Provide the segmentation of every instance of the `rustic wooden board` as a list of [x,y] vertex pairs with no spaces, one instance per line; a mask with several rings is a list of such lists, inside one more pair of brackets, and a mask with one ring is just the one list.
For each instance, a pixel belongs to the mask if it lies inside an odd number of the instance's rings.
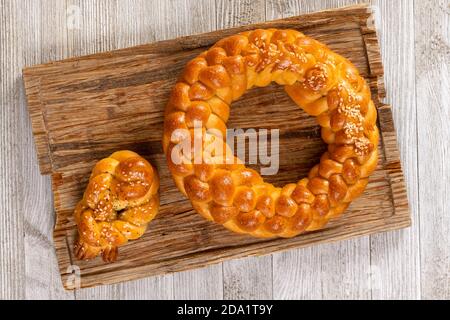
[[[373,27],[371,10],[366,5],[332,10],[248,26],[224,30],[45,64],[24,69],[25,87],[41,172],[52,176],[56,220],[54,239],[63,284],[70,289],[72,283],[66,281],[74,269],[69,267],[76,264],[80,269],[82,287],[119,282],[154,275],[196,268],[228,259],[252,255],[259,255],[406,227],[411,224],[391,109],[380,102],[384,96],[383,71],[376,33]],[[380,162],[363,196],[353,203],[344,216],[330,223],[324,230],[308,233],[292,239],[261,240],[231,233],[219,225],[206,221],[193,211],[190,204],[176,188],[167,169],[160,142],[162,132],[163,112],[170,90],[186,62],[219,39],[237,32],[261,27],[295,28],[327,44],[335,51],[347,57],[355,64],[370,83],[378,108],[382,142],[380,146]],[[161,179],[161,211],[142,238],[120,249],[120,260],[112,264],[105,264],[99,259],[88,262],[73,260],[72,247],[76,234],[76,227],[72,218],[73,208],[82,195],[91,169],[95,162],[118,149],[129,149],[139,152],[157,166]],[[233,106],[228,128],[280,128],[280,171],[277,176],[267,177],[268,181],[279,185],[301,179],[318,160],[326,147],[320,138],[320,131],[314,120],[296,107],[279,86],[272,86],[252,90]]]

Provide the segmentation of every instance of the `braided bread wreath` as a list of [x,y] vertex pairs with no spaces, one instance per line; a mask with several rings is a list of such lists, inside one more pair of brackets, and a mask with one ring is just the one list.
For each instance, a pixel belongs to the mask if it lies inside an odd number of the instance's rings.
[[[171,173],[177,186],[191,201],[194,208],[205,218],[216,222],[237,233],[244,233],[257,237],[293,237],[303,232],[320,229],[331,219],[343,213],[352,201],[364,191],[370,175],[377,166],[379,133],[376,124],[377,112],[371,97],[369,87],[351,62],[332,51],[323,44],[294,30],[260,29],[237,34],[223,39],[188,63],[173,90],[166,108],[163,139],[163,146]],[[286,92],[305,112],[315,117],[321,128],[322,139],[328,144],[328,151],[320,158],[320,163],[311,169],[307,178],[280,188],[265,182],[257,172],[248,168],[238,159],[228,153],[230,148],[225,142],[223,155],[202,153],[202,160],[199,164],[187,155],[177,155],[184,160],[178,162],[175,147],[186,139],[194,139],[194,123],[201,123],[201,141],[205,151],[208,144],[215,140],[214,129],[225,137],[230,105],[252,87],[265,87],[273,81],[284,86]]]
[[143,235],[149,222],[156,216],[159,208],[159,198],[158,194],[159,178],[153,167],[143,158],[132,151],[117,151],[107,158],[100,160],[95,166],[90,177],[89,182],[82,199],[76,207],[74,215],[79,235],[74,247],[75,256],[79,259],[91,259],[102,253],[104,262],[112,262],[117,259],[118,247],[125,244],[130,240],[138,239]]

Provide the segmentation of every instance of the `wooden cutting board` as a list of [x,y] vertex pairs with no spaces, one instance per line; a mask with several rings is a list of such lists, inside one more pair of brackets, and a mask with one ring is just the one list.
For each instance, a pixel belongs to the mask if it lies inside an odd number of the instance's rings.
[[[51,174],[56,216],[54,243],[64,288],[71,289],[78,284],[74,275],[79,275],[81,288],[196,268],[234,258],[265,254],[407,227],[411,224],[405,187],[390,107],[380,103],[384,96],[383,69],[370,6],[356,6],[320,12],[296,17],[191,36],[81,57],[25,68],[23,72],[30,117],[42,174]],[[327,44],[334,50],[351,60],[370,84],[378,110],[382,141],[380,145],[380,162],[363,196],[354,202],[343,216],[333,221],[323,230],[304,234],[292,239],[263,240],[232,233],[217,224],[206,221],[192,210],[191,205],[176,188],[169,174],[160,143],[162,134],[163,112],[171,89],[186,62],[223,37],[254,28],[290,28],[297,29]],[[140,153],[156,166],[161,178],[161,211],[142,238],[120,248],[119,261],[107,265],[99,258],[88,262],[74,260],[72,248],[77,233],[72,214],[77,201],[81,198],[91,170],[95,162],[119,149],[129,149]],[[228,128],[280,128],[280,170],[278,175],[265,178],[270,182],[280,185],[303,178],[327,147],[321,140],[319,126],[291,101],[280,86],[272,85],[266,88],[253,89],[234,105]]]

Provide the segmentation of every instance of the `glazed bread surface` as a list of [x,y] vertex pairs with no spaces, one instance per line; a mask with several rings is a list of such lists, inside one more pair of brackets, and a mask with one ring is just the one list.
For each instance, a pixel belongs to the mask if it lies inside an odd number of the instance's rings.
[[130,240],[138,239],[143,235],[149,222],[156,216],[159,208],[159,198],[158,194],[159,182],[159,177],[149,162],[137,154],[131,151],[117,151],[107,158],[100,160],[94,167],[82,199],[75,208],[75,221],[78,227],[78,238],[74,247],[75,256],[79,259],[91,259],[101,254],[105,262],[112,262],[116,260],[118,255],[118,247],[124,245]]
[[[221,224],[233,231],[259,237],[293,237],[303,232],[320,229],[331,219],[342,214],[353,200],[364,191],[370,175],[377,167],[379,134],[376,124],[377,112],[371,97],[368,85],[350,61],[330,50],[327,46],[294,30],[260,29],[237,34],[223,39],[188,63],[172,91],[165,113],[163,146],[171,173],[177,186],[191,201],[193,206],[203,217]],[[248,168],[233,155],[226,143],[220,152],[207,146],[225,138],[231,103],[253,87],[264,87],[273,82],[282,85],[294,102],[310,115],[316,117],[323,139],[328,146],[319,163],[311,169],[308,176],[297,182],[278,187],[265,182],[258,172]],[[188,139],[194,140],[195,127],[201,124],[201,163],[196,162],[193,154],[177,154],[177,145]]]

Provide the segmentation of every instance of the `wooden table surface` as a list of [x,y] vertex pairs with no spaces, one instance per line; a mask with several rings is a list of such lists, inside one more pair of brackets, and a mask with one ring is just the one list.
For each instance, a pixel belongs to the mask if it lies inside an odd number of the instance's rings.
[[23,67],[39,63],[235,26],[296,15],[302,13],[364,2],[348,0],[296,0],[287,1],[265,0],[182,0],[160,1],[128,0],[95,1],[45,0],[0,0],[0,212],[0,299],[24,298],[31,299],[174,299],[437,299],[450,299],[450,149],[450,0],[375,0],[370,2],[377,8],[377,23],[385,68],[387,95],[385,103],[392,104],[414,225],[410,229],[260,257],[229,261],[208,268],[119,284],[67,292],[62,288],[52,242],[54,217],[49,176],[40,175],[26,107],[21,72]]

